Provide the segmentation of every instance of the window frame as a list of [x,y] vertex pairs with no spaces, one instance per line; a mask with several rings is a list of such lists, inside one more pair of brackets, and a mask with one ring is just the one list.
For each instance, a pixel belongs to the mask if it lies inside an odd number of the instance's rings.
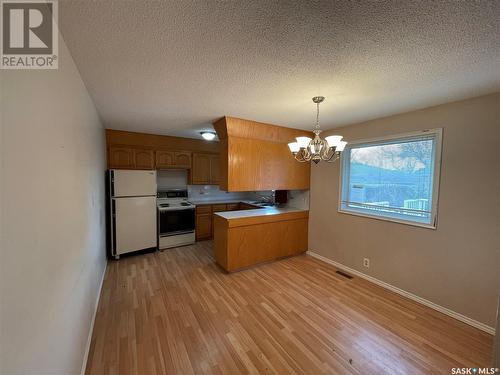
[[382,145],[400,140],[403,141],[428,135],[433,134],[435,138],[434,157],[434,166],[432,186],[432,190],[431,223],[425,223],[386,216],[377,215],[368,213],[361,209],[360,210],[345,208],[343,202],[343,198],[344,180],[350,171],[350,166],[346,167],[349,159],[345,157],[351,153],[342,151],[340,161],[339,196],[338,197],[338,212],[342,214],[346,214],[368,218],[430,229],[437,229],[441,169],[443,128],[428,129],[373,138],[350,141],[344,150],[350,150],[352,146],[367,145]]

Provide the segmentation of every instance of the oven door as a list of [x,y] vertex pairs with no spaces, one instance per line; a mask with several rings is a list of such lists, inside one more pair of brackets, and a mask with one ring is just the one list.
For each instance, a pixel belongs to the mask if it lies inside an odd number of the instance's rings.
[[164,210],[159,210],[159,232],[160,236],[168,236],[186,233],[194,232],[195,228],[195,208],[186,208],[188,209]]

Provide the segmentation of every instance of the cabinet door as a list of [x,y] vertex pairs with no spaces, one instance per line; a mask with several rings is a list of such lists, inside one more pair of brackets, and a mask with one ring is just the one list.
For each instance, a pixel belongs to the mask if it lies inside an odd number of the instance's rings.
[[196,218],[196,229],[195,227],[196,235],[196,240],[208,239],[211,238],[212,234],[212,215],[210,214],[205,214],[201,215],[197,215]]
[[175,167],[182,168],[191,168],[191,153],[187,152],[174,152],[174,161]]
[[134,167],[137,169],[147,169],[145,170],[154,169],[155,167],[154,153],[152,150],[140,149],[135,149],[133,150],[134,154]]
[[240,205],[239,203],[229,203],[231,204],[227,204],[227,211],[231,211],[238,210]]
[[172,168],[174,163],[174,153],[171,151],[158,150],[160,151],[156,151],[156,167],[159,168]]
[[213,212],[220,212],[227,211],[227,205],[225,204],[215,204],[211,207],[213,207]]
[[196,214],[211,214],[212,212],[212,205],[196,205]]
[[110,147],[108,157],[108,167],[111,169],[130,169],[134,168],[134,160],[133,150],[129,148],[117,147]]
[[220,184],[219,183],[220,176],[219,171],[219,167],[220,159],[219,155],[211,155],[210,158],[210,183],[216,185]]
[[203,154],[193,153],[192,180],[192,184],[211,184],[210,173],[210,154]]

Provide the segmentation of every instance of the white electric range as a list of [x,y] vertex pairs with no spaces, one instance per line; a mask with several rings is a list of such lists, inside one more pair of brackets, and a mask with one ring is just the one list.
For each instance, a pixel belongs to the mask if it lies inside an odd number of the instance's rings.
[[159,249],[163,249],[192,244],[195,244],[195,206],[188,201],[188,192],[184,189],[169,189],[171,190],[159,191],[157,195],[158,222]]

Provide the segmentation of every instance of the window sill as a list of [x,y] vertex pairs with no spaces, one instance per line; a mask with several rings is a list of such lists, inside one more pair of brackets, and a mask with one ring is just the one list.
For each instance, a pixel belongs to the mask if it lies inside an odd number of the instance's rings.
[[405,225],[419,227],[423,228],[437,230],[437,225],[422,223],[408,221],[394,218],[371,215],[364,213],[348,210],[343,209],[339,208],[338,212],[342,214],[347,214],[362,217],[379,220],[383,221],[387,221]]

